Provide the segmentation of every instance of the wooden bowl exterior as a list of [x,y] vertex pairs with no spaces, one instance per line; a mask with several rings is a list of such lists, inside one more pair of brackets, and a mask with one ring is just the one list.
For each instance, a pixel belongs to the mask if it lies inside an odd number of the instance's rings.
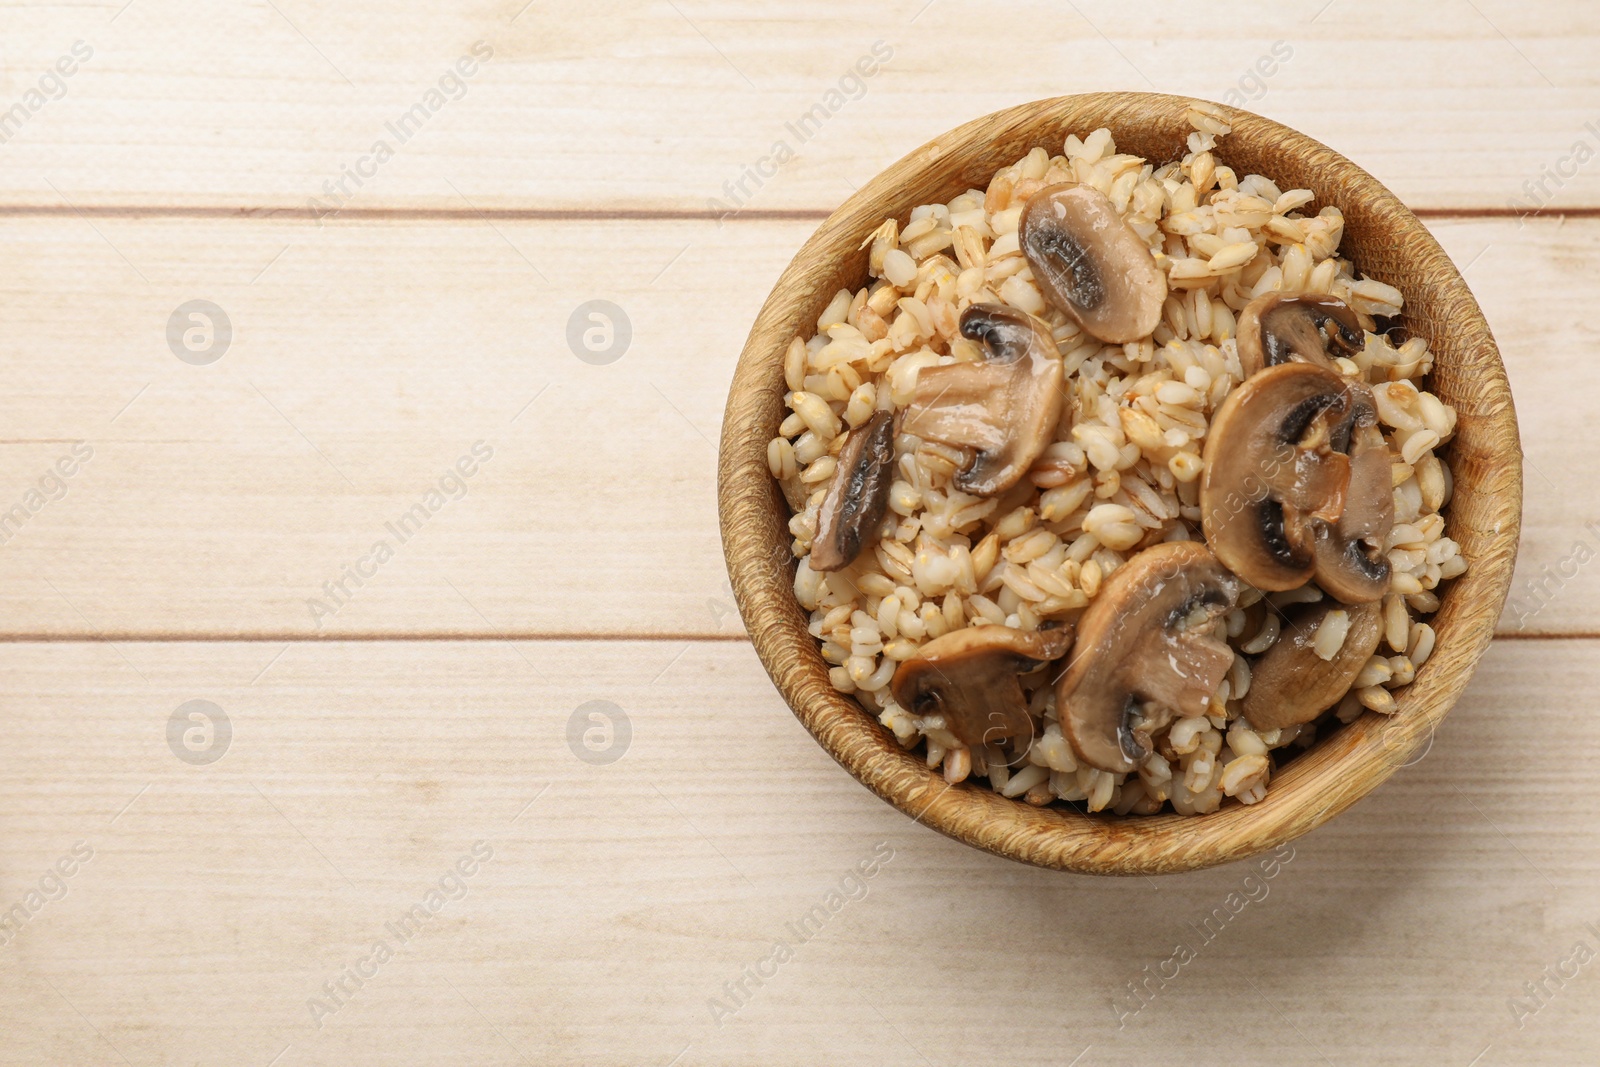
[[1495,341],[1468,287],[1431,234],[1387,189],[1353,163],[1307,136],[1255,114],[1224,108],[1233,128],[1215,154],[1238,173],[1267,174],[1283,188],[1307,188],[1345,213],[1342,252],[1362,271],[1403,291],[1406,327],[1428,338],[1436,357],[1430,388],[1459,412],[1458,431],[1447,452],[1456,481],[1445,533],[1459,542],[1470,570],[1448,586],[1436,617],[1437,648],[1409,686],[1397,691],[1398,712],[1391,720],[1368,714],[1321,740],[1282,770],[1258,805],[1226,804],[1212,815],[1125,817],[1029,806],[976,783],[950,787],[851,698],[835,691],[793,591],[787,507],[767,468],[767,446],[785,415],[782,357],[793,336],[814,333],[816,316],[840,288],[856,289],[866,281],[865,237],[886,217],[905,218],[915,204],[947,201],[969,187],[984,189],[993,174],[1039,144],[1057,153],[1066,134],[1110,127],[1120,150],[1163,163],[1185,153],[1187,98],[1153,94],[1101,92],[1032,102],[977,119],[930,142],[880,174],[830,216],[800,250],[775,286],[752,329],[734,375],[725,415],[719,462],[719,508],[725,553],[739,608],[758,655],[798,718],[830,754],[868,788],[915,820],[975,847],[1037,866],[1103,874],[1165,873],[1204,868],[1261,853],[1321,825],[1381,783],[1426,742],[1466,685],[1491,638],[1511,580],[1521,516],[1521,452],[1512,399]]

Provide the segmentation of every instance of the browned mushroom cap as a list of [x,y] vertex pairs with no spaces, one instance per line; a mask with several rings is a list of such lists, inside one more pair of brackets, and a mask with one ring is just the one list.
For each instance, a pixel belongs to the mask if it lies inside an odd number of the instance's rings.
[[867,422],[852,430],[837,457],[837,466],[819,508],[817,532],[810,552],[810,567],[817,571],[834,571],[849,566],[858,556],[869,537],[874,539],[885,515],[893,476],[894,445],[893,418],[887,411],[877,411]]
[[[1379,604],[1367,603],[1343,606],[1326,601],[1290,607],[1279,638],[1252,667],[1250,687],[1242,703],[1242,714],[1256,730],[1270,730],[1309,722],[1342,699],[1377,647],[1382,630],[1382,614]],[[1348,626],[1343,642],[1326,660],[1316,650],[1318,631],[1333,612],[1344,612]]]
[[1132,772],[1151,752],[1151,735],[1178,715],[1202,715],[1234,659],[1232,649],[1212,635],[1212,623],[1236,604],[1239,583],[1203,544],[1176,541],[1147,548],[1115,571],[1080,619],[1073,661],[1058,682],[1057,709],[1063,732],[1083,762],[1109,772]]
[[1229,569],[1264,592],[1296,588],[1315,576],[1324,589],[1347,603],[1378,599],[1388,587],[1391,569],[1381,550],[1394,518],[1388,452],[1376,425],[1374,401],[1367,386],[1315,365],[1295,362],[1271,367],[1253,376],[1231,393],[1215,416],[1204,448],[1200,500],[1206,542]]
[[1363,349],[1364,333],[1355,312],[1343,301],[1328,295],[1272,292],[1249,303],[1238,316],[1237,347],[1244,374],[1248,377],[1267,367],[1289,362],[1306,362],[1330,368],[1334,356],[1348,356]]
[[899,705],[918,716],[943,715],[947,729],[966,745],[988,744],[1015,737],[1032,737],[1033,727],[1018,675],[1063,656],[1072,643],[1072,628],[1037,631],[1023,631],[999,625],[985,625],[953,631],[924,644],[915,655],[900,664],[891,682],[891,692]]
[[985,360],[923,368],[918,374],[914,395],[901,424],[903,433],[972,451],[972,458],[952,479],[959,490],[979,496],[994,496],[1015,485],[1054,438],[1064,405],[1062,360],[1049,330],[1035,318],[1003,305],[986,303],[970,305],[960,318],[961,335],[983,344]]
[[1110,200],[1092,186],[1067,183],[1042,188],[1028,200],[1020,216],[1020,246],[1043,293],[1050,302],[1074,318],[1091,335],[1108,343],[1129,343],[1150,335],[1159,321],[1168,286],[1144,240],[1125,222]]

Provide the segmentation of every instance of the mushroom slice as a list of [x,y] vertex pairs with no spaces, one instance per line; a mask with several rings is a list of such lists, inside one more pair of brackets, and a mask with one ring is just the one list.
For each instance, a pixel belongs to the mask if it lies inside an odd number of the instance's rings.
[[837,466],[819,508],[817,530],[810,553],[810,567],[816,571],[836,571],[848,566],[857,558],[869,537],[875,537],[885,515],[893,476],[894,444],[893,419],[888,412],[880,410],[861,426],[852,430],[837,456]]
[[1315,578],[1326,592],[1348,605],[1379,600],[1389,589],[1392,568],[1382,549],[1394,523],[1394,498],[1392,488],[1392,461],[1368,393],[1358,395],[1346,425],[1335,434],[1335,446],[1347,438],[1350,461],[1350,477],[1343,511],[1337,524],[1319,529],[1315,549]]
[[943,715],[946,728],[966,745],[988,744],[1015,737],[1031,738],[1035,729],[1018,676],[1064,655],[1073,642],[1071,627],[1039,631],[1024,631],[994,624],[959,629],[929,641],[896,669],[890,690],[899,705],[918,716]]
[[978,496],[995,496],[1016,484],[1055,437],[1064,406],[1063,364],[1051,333],[1041,322],[1022,312],[1000,304],[972,304],[962,314],[959,328],[964,337],[982,343],[986,359],[924,368],[918,374],[912,400],[902,420],[901,431],[920,438],[970,450],[974,455],[952,479],[959,490]]
[[1117,344],[1132,342],[1150,335],[1159,322],[1168,285],[1147,244],[1125,221],[1107,196],[1090,185],[1068,183],[1045,187],[1029,198],[1020,216],[1019,233],[1020,246],[1045,297],[1099,340]]
[[1080,619],[1073,661],[1057,683],[1057,710],[1064,734],[1082,761],[1105,771],[1131,773],[1151,752],[1151,736],[1178,716],[1203,715],[1234,658],[1234,652],[1213,634],[1213,623],[1235,605],[1240,583],[1203,544],[1173,541],[1148,548],[1114,571]]
[[1289,362],[1305,362],[1331,368],[1333,357],[1354,355],[1364,346],[1364,332],[1354,311],[1343,301],[1335,297],[1310,293],[1294,294],[1272,292],[1255,299],[1238,315],[1237,348],[1244,374],[1248,377],[1266,368]]
[[1379,550],[1393,523],[1392,491],[1388,486],[1389,454],[1376,425],[1374,401],[1366,385],[1314,364],[1294,362],[1266,368],[1234,390],[1216,413],[1204,448],[1200,500],[1205,539],[1225,566],[1264,592],[1297,588],[1315,575],[1329,593],[1350,603],[1379,598],[1389,585],[1389,566]]
[[[1273,730],[1311,721],[1340,701],[1376,649],[1383,629],[1381,608],[1376,602],[1346,606],[1325,602],[1294,605],[1286,613],[1280,637],[1252,667],[1250,687],[1242,703],[1242,714],[1256,730]],[[1333,626],[1348,626],[1341,646],[1326,660],[1316,651],[1318,633],[1334,612],[1345,613],[1346,620],[1334,620]]]

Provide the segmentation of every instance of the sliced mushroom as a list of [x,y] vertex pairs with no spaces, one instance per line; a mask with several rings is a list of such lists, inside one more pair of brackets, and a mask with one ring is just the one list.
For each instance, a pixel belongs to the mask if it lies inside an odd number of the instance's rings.
[[1305,362],[1331,368],[1333,357],[1352,355],[1364,346],[1364,332],[1354,311],[1343,300],[1327,295],[1272,292],[1258,298],[1247,305],[1239,315],[1237,330],[1238,355],[1246,378],[1265,368],[1289,362]]
[[1131,773],[1151,752],[1151,736],[1177,716],[1203,715],[1234,658],[1234,652],[1213,634],[1213,623],[1236,604],[1239,584],[1204,544],[1174,541],[1145,549],[1115,571],[1080,619],[1074,657],[1057,684],[1057,710],[1064,734],[1082,761],[1105,771]]
[[1200,500],[1206,542],[1229,569],[1264,592],[1296,588],[1315,576],[1327,592],[1350,604],[1379,598],[1388,588],[1391,568],[1381,549],[1394,521],[1388,450],[1376,425],[1375,405],[1368,387],[1314,364],[1293,362],[1264,369],[1232,392],[1216,414],[1204,447]]
[[899,705],[918,716],[943,715],[946,729],[968,746],[993,743],[1016,737],[1032,737],[1034,727],[1018,676],[1064,655],[1072,643],[1072,628],[1027,632],[995,624],[959,629],[929,641],[896,669],[890,690]]
[[1020,216],[1020,246],[1045,297],[1099,340],[1117,344],[1132,342],[1150,335],[1159,322],[1168,284],[1146,243],[1124,220],[1108,197],[1091,186],[1068,183],[1042,188],[1028,200]]
[[1378,600],[1388,591],[1392,568],[1382,549],[1395,521],[1391,458],[1368,393],[1363,392],[1357,399],[1349,421],[1347,433],[1350,473],[1343,511],[1336,525],[1320,527],[1317,535],[1315,577],[1325,591],[1348,605]]
[[[1297,604],[1287,610],[1280,637],[1252,667],[1250,687],[1242,703],[1242,714],[1256,730],[1271,730],[1309,722],[1337,703],[1349,690],[1352,683],[1376,649],[1383,629],[1381,608],[1376,602],[1345,606],[1323,601],[1312,604]],[[1349,624],[1342,643],[1331,659],[1323,659],[1315,647],[1318,632],[1333,612],[1345,612]]]
[[900,428],[913,436],[972,451],[971,459],[954,475],[954,485],[964,492],[980,496],[995,496],[1016,484],[1055,437],[1064,404],[1062,359],[1047,327],[1032,316],[1000,304],[981,303],[969,306],[960,316],[961,335],[984,345],[985,360],[922,368],[918,375],[913,397]]
[[837,456],[837,466],[819,508],[817,532],[810,552],[810,567],[816,571],[836,571],[848,566],[855,560],[869,539],[875,538],[885,515],[893,479],[894,443],[893,418],[887,411],[877,411],[867,422],[852,430]]

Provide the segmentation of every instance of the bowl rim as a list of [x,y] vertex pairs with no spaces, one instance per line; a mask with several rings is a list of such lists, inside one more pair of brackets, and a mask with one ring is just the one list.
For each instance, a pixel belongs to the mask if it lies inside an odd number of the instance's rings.
[[[731,583],[751,641],[770,677],[807,731],[857,780],[912,819],[976,848],[1035,866],[1088,873],[1131,875],[1195,870],[1260,854],[1320,826],[1389,778],[1427,740],[1456,701],[1492,638],[1512,577],[1521,519],[1521,453],[1510,389],[1496,344],[1470,291],[1432,234],[1393,194],[1353,162],[1296,130],[1239,108],[1167,94],[1116,92],[1062,96],[1024,103],[974,119],[926,143],[877,175],[824,220],[785,269],[761,309],[739,358],[729,393],[719,451],[718,490],[720,526]],[[928,179],[1004,137],[1038,143],[1107,125],[1124,141],[1114,122],[1156,117],[1167,123],[1197,103],[1221,110],[1233,130],[1217,151],[1225,163],[1229,145],[1257,139],[1327,178],[1316,191],[1351,217],[1353,200],[1375,231],[1404,244],[1406,259],[1452,325],[1452,351],[1462,352],[1467,397],[1457,441],[1465,438],[1465,419],[1473,420],[1472,480],[1456,472],[1456,494],[1448,509],[1452,537],[1457,503],[1468,492],[1493,514],[1467,531],[1472,544],[1471,566],[1442,596],[1436,650],[1398,701],[1400,710],[1388,720],[1367,714],[1318,741],[1280,771],[1264,801],[1252,806],[1226,804],[1207,816],[1086,814],[1058,805],[1036,808],[972,783],[950,787],[853,699],[835,691],[792,588],[794,562],[783,522],[789,512],[767,467],[766,450],[782,416],[784,349],[820,307],[814,296],[887,213],[899,218],[927,199],[914,194]],[[953,174],[940,187],[960,192]]]

